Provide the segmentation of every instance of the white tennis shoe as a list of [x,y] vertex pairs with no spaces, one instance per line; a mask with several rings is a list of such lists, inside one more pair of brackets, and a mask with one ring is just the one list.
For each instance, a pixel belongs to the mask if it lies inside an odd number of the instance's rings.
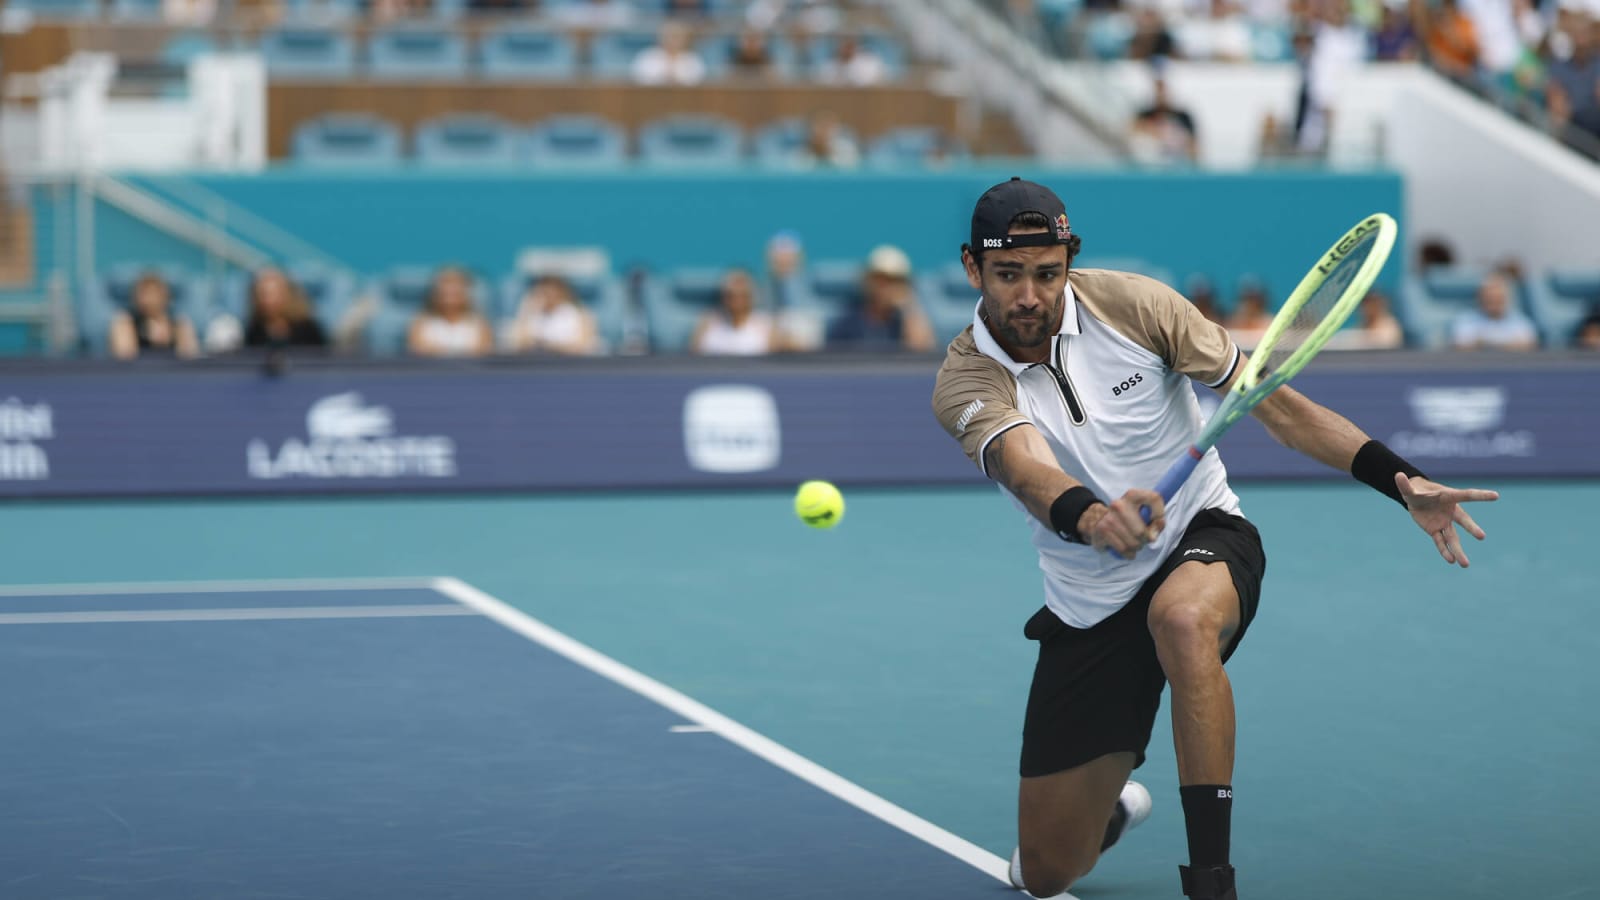
[[[1121,793],[1118,805],[1125,811],[1122,827],[1114,837],[1108,835],[1108,844],[1115,844],[1124,835],[1148,819],[1153,808],[1153,800],[1147,789],[1142,785],[1133,781],[1127,781]],[[1009,870],[1009,881],[1014,888],[1025,891],[1021,867],[1020,848],[1015,848],[1012,855]],[[1071,895],[1058,895],[1069,899]]]

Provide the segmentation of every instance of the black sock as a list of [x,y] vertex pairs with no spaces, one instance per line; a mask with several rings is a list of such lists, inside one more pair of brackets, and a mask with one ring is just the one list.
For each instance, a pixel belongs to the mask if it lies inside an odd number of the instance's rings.
[[1127,809],[1119,802],[1115,807],[1108,824],[1101,849],[1102,853],[1114,845],[1123,834],[1128,815]]
[[1185,818],[1191,866],[1197,868],[1229,865],[1232,794],[1231,785],[1190,785],[1180,787],[1180,795]]

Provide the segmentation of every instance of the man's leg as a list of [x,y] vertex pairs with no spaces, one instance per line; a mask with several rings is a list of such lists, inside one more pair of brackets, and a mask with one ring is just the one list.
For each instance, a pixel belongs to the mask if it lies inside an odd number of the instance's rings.
[[1110,820],[1124,786],[1134,766],[1135,756],[1132,752],[1116,752],[1099,757],[1083,765],[1048,775],[1022,778],[1019,796],[1019,844],[1024,885],[1036,897],[1048,897],[1061,893],[1093,867],[1100,854]]
[[[1240,626],[1240,600],[1227,564],[1190,561],[1175,569],[1153,596],[1147,621],[1172,692],[1172,722],[1193,872],[1228,868],[1235,738],[1235,714],[1231,685],[1223,667],[1222,656]],[[1229,896],[1232,878],[1229,870],[1220,889],[1197,887],[1195,897]]]

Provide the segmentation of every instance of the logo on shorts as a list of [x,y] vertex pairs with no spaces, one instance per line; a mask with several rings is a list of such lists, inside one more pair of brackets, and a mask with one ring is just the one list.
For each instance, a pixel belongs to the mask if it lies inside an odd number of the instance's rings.
[[1212,551],[1202,548],[1189,548],[1184,551],[1183,556],[1187,556],[1193,554],[1199,554],[1208,556],[1212,556],[1216,555]]

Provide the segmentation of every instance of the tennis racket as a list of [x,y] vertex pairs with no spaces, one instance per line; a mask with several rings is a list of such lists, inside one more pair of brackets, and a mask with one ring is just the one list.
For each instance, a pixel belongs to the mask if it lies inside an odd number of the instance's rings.
[[[1169,503],[1205,454],[1235,424],[1276,389],[1299,373],[1339,330],[1360,303],[1389,256],[1397,236],[1398,226],[1389,215],[1378,213],[1368,217],[1342,236],[1304,277],[1272,321],[1242,373],[1192,445],[1166,472],[1154,489]],[[1141,510],[1146,523],[1152,518],[1150,509]]]

